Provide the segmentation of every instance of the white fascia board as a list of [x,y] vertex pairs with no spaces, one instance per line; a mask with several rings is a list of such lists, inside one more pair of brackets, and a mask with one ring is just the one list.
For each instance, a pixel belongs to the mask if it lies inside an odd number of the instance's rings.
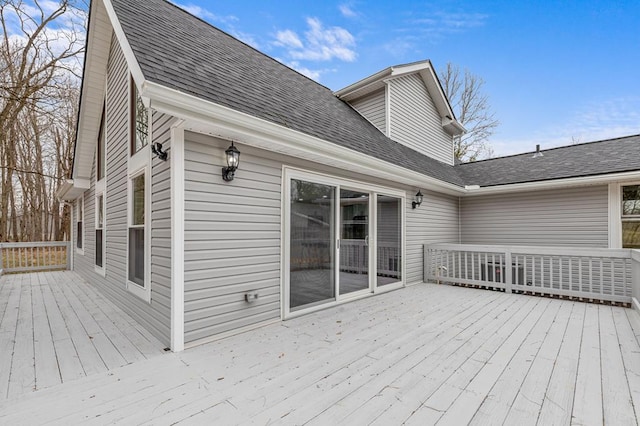
[[145,80],[141,68],[138,63],[131,47],[127,39],[110,0],[103,0],[106,9],[114,31],[124,55],[130,72],[139,89],[142,86]]
[[567,187],[595,185],[634,180],[640,180],[640,171],[635,171],[631,172],[615,173],[610,174],[571,178],[534,182],[482,187],[475,185],[466,186],[465,192],[464,196],[473,196],[480,195],[497,194],[513,192],[522,192],[536,190],[553,189]]
[[89,179],[80,179],[67,179],[61,186],[56,193],[56,198],[63,201],[71,201],[76,199],[80,196],[87,190],[90,188],[90,183],[91,183]]
[[215,136],[234,137],[238,142],[264,149],[311,160],[404,184],[454,195],[459,195],[464,192],[463,188],[387,162],[335,144],[238,111],[152,82],[146,81],[142,88],[142,95],[150,97],[152,108],[186,120],[193,120],[214,127],[219,131],[224,130],[226,134],[215,134]]
[[393,68],[389,67],[372,75],[361,80],[335,92],[334,91],[334,95],[344,100],[350,100],[360,96],[360,93],[365,93],[370,86],[379,83],[383,79],[388,76],[392,74],[392,69]]

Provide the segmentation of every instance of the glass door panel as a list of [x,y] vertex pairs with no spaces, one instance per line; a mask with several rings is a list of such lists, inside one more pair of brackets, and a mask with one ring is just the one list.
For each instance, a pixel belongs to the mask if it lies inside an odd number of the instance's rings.
[[378,287],[401,281],[402,260],[401,246],[402,248],[402,202],[400,198],[383,195],[377,195],[377,227],[376,267],[377,265],[376,280],[376,284]]
[[339,294],[342,295],[369,288],[369,253],[368,249],[369,231],[369,193],[364,192],[340,189],[340,254],[339,277]]
[[336,300],[335,287],[335,197],[336,187],[292,179],[291,184],[290,211],[290,310],[296,310]]

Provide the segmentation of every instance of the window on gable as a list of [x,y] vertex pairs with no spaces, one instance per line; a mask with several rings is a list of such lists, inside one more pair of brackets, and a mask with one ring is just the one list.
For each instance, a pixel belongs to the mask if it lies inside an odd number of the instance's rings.
[[627,248],[640,249],[640,185],[622,186],[622,215],[621,219],[622,223],[622,247]]
[[149,129],[148,110],[145,106],[139,94],[133,78],[131,78],[130,83],[130,120],[131,124],[130,135],[130,145],[131,155],[133,155],[139,151],[147,145],[149,140]]

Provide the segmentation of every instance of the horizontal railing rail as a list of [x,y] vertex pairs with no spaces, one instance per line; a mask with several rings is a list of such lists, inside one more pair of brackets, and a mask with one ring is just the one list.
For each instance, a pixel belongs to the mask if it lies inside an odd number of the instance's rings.
[[584,299],[626,303],[631,303],[633,297],[638,298],[640,273],[640,254],[638,250],[560,247],[447,244],[425,245],[424,252],[424,281],[430,281],[474,285],[514,292],[573,297]]
[[5,273],[31,272],[35,271],[52,270],[70,269],[71,253],[71,243],[68,241],[60,242],[18,242],[0,243],[0,274]]

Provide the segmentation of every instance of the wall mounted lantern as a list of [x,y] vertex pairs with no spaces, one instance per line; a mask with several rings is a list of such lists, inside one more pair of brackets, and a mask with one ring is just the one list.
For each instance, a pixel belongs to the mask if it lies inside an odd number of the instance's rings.
[[419,190],[415,196],[415,200],[412,203],[412,209],[414,209],[422,204],[423,199],[423,195]]
[[160,160],[165,161],[167,161],[167,156],[168,158],[167,150],[163,151],[162,147],[162,143],[156,142],[151,145],[151,150],[153,154],[157,156]]
[[233,143],[225,152],[227,167],[222,168],[222,176],[223,180],[228,182],[234,179],[235,172],[239,165],[240,151],[236,148]]

